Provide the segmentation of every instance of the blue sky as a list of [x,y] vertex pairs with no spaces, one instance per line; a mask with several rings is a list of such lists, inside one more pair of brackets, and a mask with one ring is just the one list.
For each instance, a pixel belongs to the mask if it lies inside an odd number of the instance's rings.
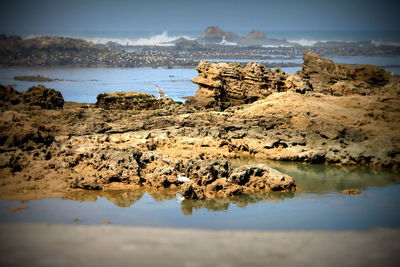
[[333,1],[315,0],[275,0],[271,1],[249,0],[244,1],[230,0],[215,1],[201,0],[158,0],[130,1],[118,0],[110,1],[98,0],[34,0],[29,1],[17,0],[1,0],[0,32],[11,33],[49,33],[95,31],[197,31],[211,25],[217,25],[227,30],[236,31],[245,31],[253,29],[276,31],[294,31],[298,30],[317,31],[331,30],[346,31],[369,30],[400,30],[400,21],[398,17],[399,5],[397,1],[387,0],[376,1],[368,0],[337,0]]

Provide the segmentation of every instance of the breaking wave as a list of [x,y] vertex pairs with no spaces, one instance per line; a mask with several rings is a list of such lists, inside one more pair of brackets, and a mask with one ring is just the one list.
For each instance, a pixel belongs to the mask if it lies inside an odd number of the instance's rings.
[[221,42],[217,43],[220,45],[224,45],[235,46],[238,44],[236,43],[227,41],[225,38],[225,36],[223,36],[223,40],[222,38]]
[[139,46],[171,46],[175,45],[171,42],[177,39],[182,38],[193,40],[193,38],[186,36],[183,35],[179,36],[170,36],[167,31],[165,31],[160,34],[158,34],[151,36],[147,38],[136,38],[138,39],[124,38],[83,38],[94,43],[99,44],[105,44],[109,42],[115,42],[122,45]]

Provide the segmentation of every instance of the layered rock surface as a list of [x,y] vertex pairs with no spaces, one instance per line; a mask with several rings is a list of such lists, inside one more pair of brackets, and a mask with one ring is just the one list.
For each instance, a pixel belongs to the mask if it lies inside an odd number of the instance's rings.
[[265,98],[274,92],[295,91],[301,93],[310,92],[321,93],[329,95],[340,96],[357,94],[362,95],[383,94],[387,93],[388,88],[384,86],[389,84],[390,80],[397,79],[396,77],[392,77],[390,73],[377,66],[363,65],[349,66],[349,65],[334,63],[332,60],[321,57],[315,53],[307,51],[304,55],[304,61],[303,68],[295,74],[287,74],[280,69],[270,69],[259,63],[248,63],[245,67],[236,62],[230,63],[212,63],[203,61],[197,66],[198,76],[191,80],[200,86],[192,101],[195,105],[210,108],[224,109],[231,106],[254,102],[254,101]]
[[391,77],[390,73],[377,66],[365,65],[361,65],[351,66],[343,64],[335,63],[332,60],[321,57],[315,53],[311,52],[305,52],[303,58],[304,62],[302,70],[297,73],[304,81],[308,83],[313,91],[338,96],[356,94],[367,95],[381,93],[380,89],[388,83]]
[[285,83],[287,76],[281,69],[270,69],[258,63],[250,63],[243,67],[238,63],[213,63],[201,61],[197,68],[198,77],[192,79],[193,82],[199,85],[199,89],[196,93],[193,99],[193,104],[200,106],[204,106],[208,108],[215,107],[224,109],[230,106],[254,102],[259,99],[264,98],[274,92],[286,91],[287,87]]

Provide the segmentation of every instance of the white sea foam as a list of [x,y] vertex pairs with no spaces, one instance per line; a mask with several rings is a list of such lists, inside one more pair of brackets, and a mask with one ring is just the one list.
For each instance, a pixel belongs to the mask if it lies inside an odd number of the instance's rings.
[[165,31],[160,34],[158,34],[151,36],[147,38],[139,38],[135,39],[127,38],[92,38],[94,37],[87,38],[83,38],[94,43],[99,44],[105,44],[108,42],[115,42],[122,45],[141,46],[171,46],[175,45],[171,42],[182,37],[186,39],[192,40],[194,39],[187,36],[171,36],[167,34],[169,33]]
[[296,43],[302,46],[312,46],[317,43],[322,41],[314,40],[304,39],[300,39],[298,40],[288,40],[288,42],[292,43]]
[[293,45],[271,45],[273,44],[269,45],[270,44],[266,45],[262,45],[262,47],[267,48],[273,48],[286,47],[290,47]]
[[386,41],[372,40],[371,43],[376,46],[381,46],[385,45],[392,46],[400,46],[400,43],[398,42]]
[[237,43],[226,41],[225,36],[223,36],[223,40],[222,38],[221,42],[217,43],[220,45],[225,45],[236,46],[237,44]]

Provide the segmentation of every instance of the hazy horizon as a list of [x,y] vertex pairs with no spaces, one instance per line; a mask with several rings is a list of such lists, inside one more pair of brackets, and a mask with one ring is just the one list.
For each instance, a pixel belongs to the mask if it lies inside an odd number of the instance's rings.
[[15,1],[4,0],[1,5],[3,13],[0,19],[0,32],[10,34],[44,34],[74,32],[131,32],[150,31],[156,33],[164,31],[202,31],[208,26],[218,26],[227,31],[245,32],[254,29],[272,32],[285,31],[398,31],[400,27],[400,22],[397,17],[399,3],[391,0],[375,1],[369,0],[365,1],[357,0],[349,2],[344,0],[330,1],[305,0],[300,4],[295,0],[273,1],[259,1],[255,0],[241,1],[205,1],[201,2],[176,0],[164,1],[156,0],[143,2],[118,0],[114,1],[95,0],[79,1],[75,0],[65,1],[40,0],[36,1],[14,0]]

